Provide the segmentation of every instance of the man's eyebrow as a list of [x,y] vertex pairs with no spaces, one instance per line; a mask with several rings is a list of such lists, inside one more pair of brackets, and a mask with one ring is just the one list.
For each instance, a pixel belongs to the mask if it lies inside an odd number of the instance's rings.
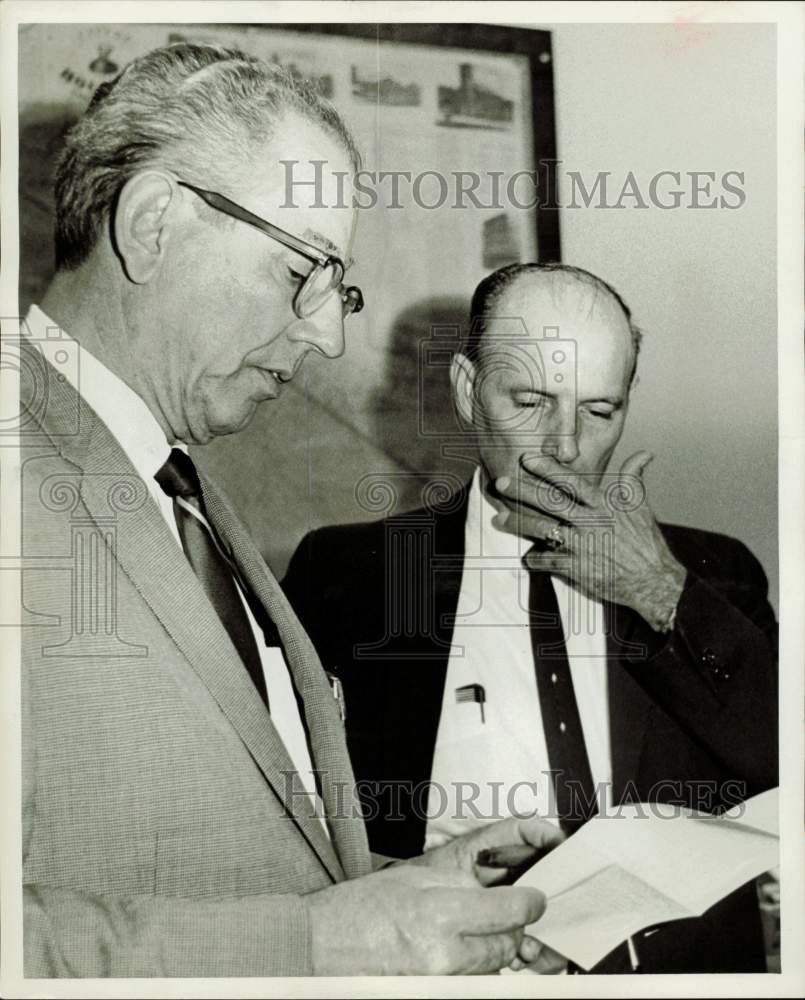
[[[342,253],[339,247],[321,233],[315,230],[308,229],[303,233],[303,238],[308,240],[318,246],[326,252],[343,260]],[[351,257],[344,261],[345,270],[354,265],[354,259]]]

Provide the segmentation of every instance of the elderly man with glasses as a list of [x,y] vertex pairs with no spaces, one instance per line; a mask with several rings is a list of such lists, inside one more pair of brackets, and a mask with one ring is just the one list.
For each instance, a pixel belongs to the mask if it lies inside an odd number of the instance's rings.
[[[278,396],[311,351],[333,359],[344,351],[344,322],[364,302],[359,288],[343,286],[355,221],[352,209],[320,208],[358,161],[353,142],[334,110],[306,85],[237,51],[182,43],[146,54],[101,88],[67,139],[56,175],[56,275],[40,306],[31,308],[20,339],[23,524],[23,848],[26,974],[31,977],[200,976],[488,972],[551,959],[523,929],[541,915],[545,899],[537,890],[492,885],[500,874],[476,865],[479,850],[509,844],[551,847],[561,836],[537,819],[508,821],[401,865],[369,855],[337,704],[311,643],[224,495],[196,469],[186,449],[245,428],[260,403]],[[281,161],[290,157],[303,165],[325,162],[322,192],[309,191],[294,208],[284,207]]]

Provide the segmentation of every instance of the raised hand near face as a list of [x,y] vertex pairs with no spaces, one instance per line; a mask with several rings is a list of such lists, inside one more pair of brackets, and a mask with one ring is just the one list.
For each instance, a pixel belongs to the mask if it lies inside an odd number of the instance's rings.
[[592,599],[625,605],[636,611],[655,631],[669,631],[687,573],[670,551],[647,500],[642,472],[654,456],[642,450],[627,458],[616,476],[606,476],[599,481],[573,473],[551,456],[523,456],[516,478],[502,477],[494,482],[495,493],[504,506],[493,521],[499,529],[538,542],[526,557],[530,568],[548,571],[567,580]]

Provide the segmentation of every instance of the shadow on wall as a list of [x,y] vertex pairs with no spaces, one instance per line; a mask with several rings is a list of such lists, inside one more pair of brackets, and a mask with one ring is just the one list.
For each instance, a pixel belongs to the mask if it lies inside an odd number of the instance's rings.
[[392,511],[396,513],[422,505],[424,491],[443,481],[450,490],[470,478],[474,465],[474,447],[462,432],[452,400],[449,375],[450,361],[468,321],[469,300],[455,296],[423,300],[405,309],[395,321],[389,336],[384,379],[376,388],[371,398],[372,433],[377,447],[391,457],[401,468],[397,482],[391,485],[395,499]]
[[21,316],[25,314],[31,302],[40,302],[54,274],[53,231],[55,214],[53,184],[56,158],[62,147],[64,134],[77,120],[74,111],[58,105],[33,105],[20,117],[19,130],[20,265],[19,276],[19,304]]

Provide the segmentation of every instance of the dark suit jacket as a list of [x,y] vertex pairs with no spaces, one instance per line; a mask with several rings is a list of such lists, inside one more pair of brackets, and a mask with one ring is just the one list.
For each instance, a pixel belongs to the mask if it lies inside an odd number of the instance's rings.
[[[407,857],[422,851],[425,828],[424,813],[462,572],[467,495],[464,489],[443,503],[372,523],[324,528],[305,536],[293,558],[283,585],[327,668],[340,676],[346,696],[348,745],[366,811],[370,843],[375,852]],[[766,598],[767,582],[761,566],[742,543],[725,536],[666,524],[662,528],[672,552],[689,571],[671,636],[657,635],[636,613],[622,606],[607,605],[607,662],[614,800],[666,801],[694,806],[730,805],[777,784],[776,621]],[[638,942],[642,966],[646,971],[765,971],[755,887],[752,883],[713,908],[704,918],[676,922]],[[620,971],[614,958],[603,971]]]

